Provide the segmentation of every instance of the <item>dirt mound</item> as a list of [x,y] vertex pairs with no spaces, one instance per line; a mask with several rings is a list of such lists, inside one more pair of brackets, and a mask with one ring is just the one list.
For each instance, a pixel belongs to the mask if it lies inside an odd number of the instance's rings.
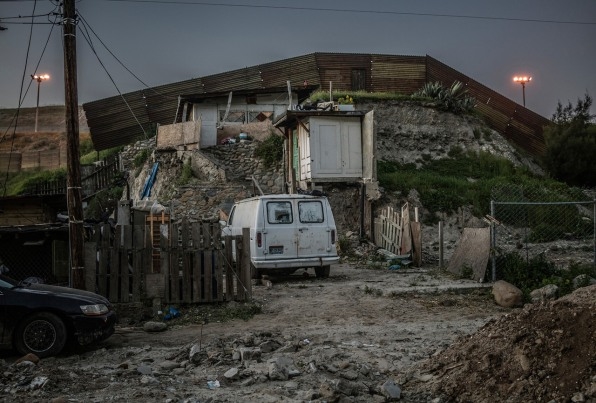
[[579,289],[569,295],[546,304],[527,305],[497,319],[492,320],[471,336],[462,338],[439,355],[424,363],[418,370],[425,382],[416,386],[425,389],[432,388],[433,395],[442,396],[449,401],[468,402],[575,401],[596,401],[596,285]]

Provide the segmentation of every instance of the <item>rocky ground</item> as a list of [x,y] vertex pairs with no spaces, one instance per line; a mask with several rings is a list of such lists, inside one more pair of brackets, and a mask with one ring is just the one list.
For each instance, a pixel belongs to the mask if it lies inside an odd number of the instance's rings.
[[[189,307],[179,307],[182,316],[165,322],[159,317],[147,318],[168,328],[160,333],[143,330],[147,323],[134,323],[119,327],[115,335],[100,345],[32,363],[9,354],[5,355],[0,373],[0,395],[3,401],[103,402],[114,401],[207,402],[378,402],[389,401],[420,402],[567,401],[588,402],[596,400],[596,287],[586,288],[554,302],[511,310],[498,307],[484,285],[447,276],[437,271],[413,269],[405,271],[373,270],[352,264],[333,266],[329,279],[319,279],[300,273],[272,280],[271,286],[254,286],[254,302],[262,312],[249,319],[217,322]],[[226,308],[232,310],[242,306],[232,302]]]

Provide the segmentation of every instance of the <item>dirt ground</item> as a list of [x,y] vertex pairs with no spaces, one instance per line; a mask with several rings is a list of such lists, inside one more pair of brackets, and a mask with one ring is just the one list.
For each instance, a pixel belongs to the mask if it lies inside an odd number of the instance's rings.
[[[165,322],[159,318],[148,318],[168,326],[162,332],[148,332],[142,329],[146,323],[122,324],[110,339],[93,347],[71,351],[33,364],[6,352],[0,364],[0,400],[8,402],[297,402],[492,402],[496,401],[595,402],[596,393],[596,286],[586,287],[556,301],[513,309],[500,308],[494,303],[490,286],[453,278],[434,270],[373,270],[350,264],[334,265],[328,280],[300,274],[274,279],[271,286],[258,285],[253,288],[254,301],[262,311],[251,319],[216,322],[207,317],[193,318],[196,312],[193,307],[178,307],[182,316]],[[243,305],[232,302],[225,305],[232,309]]]

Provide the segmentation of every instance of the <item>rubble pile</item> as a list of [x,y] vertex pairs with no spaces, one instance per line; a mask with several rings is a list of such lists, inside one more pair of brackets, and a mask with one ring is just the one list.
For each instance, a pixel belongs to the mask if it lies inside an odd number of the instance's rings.
[[[471,336],[464,337],[439,355],[426,362],[410,373],[411,381],[405,386],[432,390],[434,394],[444,396],[446,401],[467,402],[487,402],[492,401],[511,402],[532,401],[555,402],[596,402],[596,285],[578,289],[574,292],[557,300],[538,304],[530,304],[490,321]],[[424,382],[420,382],[420,374],[424,374]]]

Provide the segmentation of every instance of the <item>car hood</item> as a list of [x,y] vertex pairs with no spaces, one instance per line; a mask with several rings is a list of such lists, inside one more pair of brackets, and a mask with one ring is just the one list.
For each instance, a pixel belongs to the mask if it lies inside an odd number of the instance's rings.
[[105,297],[88,291],[65,287],[33,283],[21,289],[21,292],[28,292],[40,294],[49,294],[65,298],[72,298],[86,301],[92,304],[97,304],[101,303],[110,306],[109,302]]

